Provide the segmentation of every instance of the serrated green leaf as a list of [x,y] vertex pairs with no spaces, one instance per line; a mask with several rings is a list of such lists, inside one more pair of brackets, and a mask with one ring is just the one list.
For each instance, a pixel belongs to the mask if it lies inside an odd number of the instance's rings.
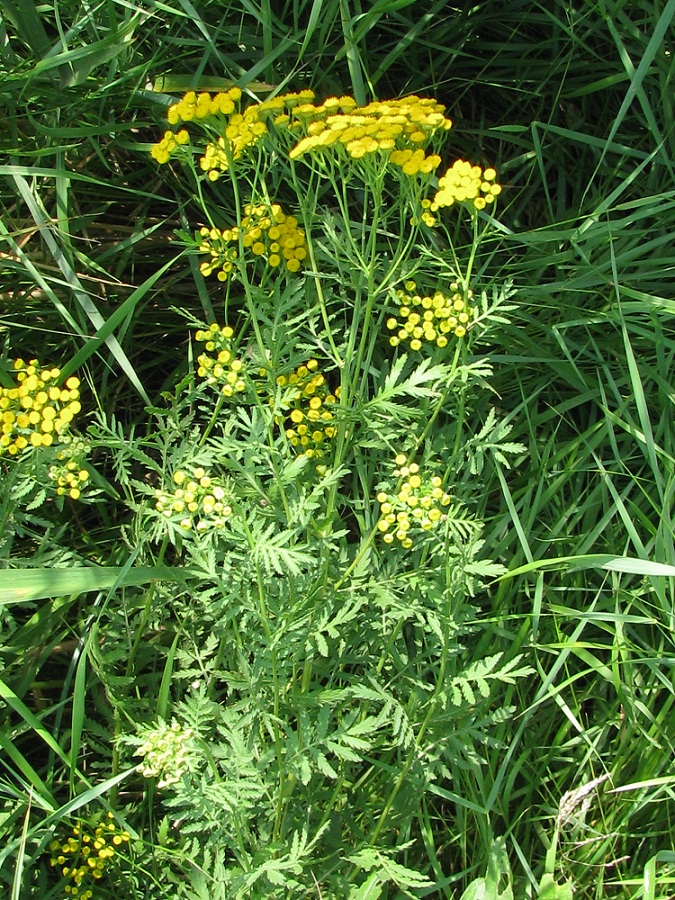
[[349,900],[378,900],[382,893],[383,887],[383,883],[376,873],[372,873],[363,884],[357,887],[352,886],[349,895]]

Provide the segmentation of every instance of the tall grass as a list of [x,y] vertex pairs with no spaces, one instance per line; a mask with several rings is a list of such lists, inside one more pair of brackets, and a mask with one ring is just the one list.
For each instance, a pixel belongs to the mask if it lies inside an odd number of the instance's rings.
[[[495,702],[517,708],[513,719],[500,724],[472,767],[460,760],[428,794],[406,862],[432,878],[434,889],[410,888],[409,896],[456,897],[495,862],[495,841],[502,838],[515,898],[537,896],[545,872],[561,884],[574,885],[577,897],[663,899],[673,894],[674,595],[673,296],[675,201],[673,106],[673,0],[650,2],[474,3],[326,0],[247,3],[194,2],[23,3],[0,0],[1,22],[0,313],[5,346],[0,374],[7,385],[9,360],[18,355],[58,360],[65,373],[87,373],[90,408],[146,433],[148,413],[185,373],[185,326],[176,305],[208,319],[214,304],[174,234],[194,223],[200,209],[187,182],[153,163],[148,154],[168,104],[184,90],[238,84],[253,97],[310,86],[320,97],[349,92],[359,101],[417,93],[444,101],[454,124],[454,152],[481,163],[495,163],[505,186],[498,234],[481,247],[478,268],[517,285],[518,312],[487,351],[494,369],[493,392],[474,404],[476,430],[496,408],[528,451],[511,471],[487,462],[475,486],[476,512],[485,522],[486,553],[510,570],[481,594],[466,658],[525,653],[537,675],[504,689]],[[133,838],[146,826],[156,836],[162,829],[136,797],[122,797],[124,770],[97,770],[96,749],[106,741],[107,692],[114,689],[99,669],[96,617],[101,608],[151,605],[153,585],[183,578],[176,565],[141,568],[118,535],[132,520],[113,503],[87,507],[72,519],[17,513],[5,497],[2,512],[2,757],[3,833],[0,874],[8,896],[56,896],[45,861],[49,830],[92,804],[122,810]],[[162,896],[157,869],[150,877],[139,871],[134,896]],[[169,646],[159,678],[166,713],[175,648]]]

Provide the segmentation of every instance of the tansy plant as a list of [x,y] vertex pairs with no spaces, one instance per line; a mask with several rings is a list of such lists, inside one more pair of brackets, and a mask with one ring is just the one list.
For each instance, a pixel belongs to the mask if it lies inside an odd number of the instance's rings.
[[[268,446],[282,448],[271,473],[275,474],[284,455],[321,461],[318,470],[323,477],[351,464],[367,432],[396,449],[402,439],[413,456],[433,446],[434,420],[452,404],[458,378],[466,387],[470,343],[480,339],[493,313],[482,285],[473,283],[480,245],[500,190],[495,168],[445,157],[451,123],[443,105],[431,98],[412,96],[358,106],[351,96],[330,97],[318,102],[310,89],[256,101],[234,86],[218,94],[189,92],[167,109],[168,129],[150,153],[160,165],[179,162],[192,172],[204,222],[188,244],[207,283],[216,276],[222,313],[209,302],[206,312],[215,319],[208,328],[198,327],[193,337],[207,348],[198,357],[197,377],[221,390],[218,409],[228,419],[224,398],[236,397],[239,410],[247,408],[267,422]],[[397,373],[394,394],[435,398],[424,426],[406,430],[400,438],[381,430],[384,390],[381,375]],[[325,520],[332,521],[338,510],[338,481],[329,488]],[[199,439],[203,448],[223,423],[213,416]],[[166,518],[177,503],[159,488],[159,510]],[[402,412],[404,419],[418,419],[419,407]],[[411,376],[418,387],[401,386]]]
[[[137,616],[158,638],[121,650],[110,637],[127,622],[111,617],[96,656],[102,680],[117,660],[128,680],[109,684],[108,701],[116,705],[115,766],[126,753],[138,779],[131,793],[155,808],[147,820],[166,815],[163,843],[191,860],[182,875],[198,887],[205,872],[209,895],[238,898],[321,896],[352,898],[378,895],[391,880],[399,891],[432,890],[438,870],[426,863],[420,835],[437,785],[455,765],[480,768],[478,747],[513,709],[492,705],[494,684],[512,682],[530,670],[516,658],[466,658],[462,640],[483,583],[503,569],[488,559],[472,504],[479,487],[471,466],[477,455],[503,466],[524,448],[504,442],[510,428],[491,413],[489,429],[481,420],[491,368],[480,348],[504,320],[510,288],[497,282],[497,255],[488,239],[500,190],[494,167],[448,158],[451,123],[441,103],[416,96],[358,106],[351,96],[317,100],[309,90],[258,100],[235,87],[218,94],[190,92],[167,109],[168,128],[151,152],[157,164],[191,180],[191,230],[180,236],[192,257],[203,309],[183,310],[189,342],[185,376],[152,412],[154,425],[141,440],[101,417],[88,436],[115,457],[117,488],[135,514],[123,535],[139,559],[158,565],[170,557],[184,574],[184,586],[154,588]],[[130,693],[135,670],[163,672],[160,714],[141,691]],[[54,478],[73,490],[66,465]]]

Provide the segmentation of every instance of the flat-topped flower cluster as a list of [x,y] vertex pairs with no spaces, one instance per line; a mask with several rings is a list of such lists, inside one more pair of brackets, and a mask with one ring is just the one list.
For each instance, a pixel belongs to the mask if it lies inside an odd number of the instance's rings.
[[104,877],[106,867],[124,845],[129,844],[130,836],[128,831],[119,829],[115,823],[113,813],[109,812],[93,831],[85,824],[74,826],[69,837],[65,841],[53,840],[50,845],[51,856],[50,863],[68,881],[63,889],[67,897],[89,900],[95,896],[91,888],[98,881]]
[[56,451],[56,458],[57,462],[51,465],[48,474],[49,479],[55,484],[57,496],[67,496],[74,501],[80,499],[84,487],[89,483],[90,473],[84,466],[84,461],[90,450],[90,445],[87,439],[80,436],[65,435],[62,440],[64,445]]
[[[193,140],[186,127],[167,131],[150,152],[159,163],[167,163],[175,153],[185,158],[201,151],[199,166],[212,182],[248,159],[260,173],[269,162],[284,156],[287,162],[304,161],[318,173],[342,175],[346,184],[352,174],[367,183],[373,159],[377,172],[395,171],[414,183],[416,213],[409,220],[414,224],[437,225],[439,210],[461,203],[475,214],[492,204],[501,192],[494,167],[482,167],[457,159],[439,179],[437,190],[430,196],[420,198],[441,163],[440,146],[452,123],[439,101],[415,95],[384,101],[375,101],[361,106],[350,96],[330,97],[319,103],[311,90],[281,94],[266,100],[245,102],[241,90],[235,86],[219,94],[189,92],[169,109],[166,118],[172,127],[195,123],[207,138]],[[295,217],[269,201],[245,205],[242,221],[224,228],[214,225],[201,227],[196,238],[196,249],[209,257],[199,265],[205,278],[215,273],[220,281],[231,280],[246,260],[288,273],[299,273],[309,252],[306,234]],[[460,338],[466,323],[459,321],[453,333]],[[255,147],[261,148],[257,156],[250,156]]]
[[[384,154],[386,160],[409,176],[433,173],[442,160],[437,153],[426,154],[425,149],[436,135],[450,130],[452,123],[445,115],[445,107],[433,99],[414,96],[384,101],[376,101],[360,107],[351,96],[331,97],[316,105],[312,90],[283,94],[268,100],[249,104],[240,111],[241,91],[235,87],[216,95],[189,92],[168,110],[167,119],[170,125],[198,121],[217,131],[217,138],[207,143],[199,164],[210,180],[216,180],[274,129],[276,137],[286,137],[290,160],[331,150],[356,160],[375,153]],[[159,163],[166,163],[177,150],[190,142],[189,132],[183,128],[176,132],[167,131],[150,152]]]
[[222,529],[232,514],[232,507],[228,502],[228,489],[219,479],[210,476],[203,467],[193,467],[190,471],[186,468],[175,470],[171,478],[176,488],[172,491],[155,489],[155,508],[166,519],[175,519],[184,531],[189,532],[194,529],[198,532]]
[[226,325],[220,327],[215,322],[206,330],[199,329],[195,333],[195,339],[199,342],[205,342],[205,351],[197,357],[198,368],[196,373],[209,384],[217,386],[225,397],[230,397],[245,390],[244,369],[242,360],[236,356],[232,345],[233,329]]
[[[401,259],[425,236],[419,225],[436,226],[441,209],[462,205],[476,222],[501,193],[495,169],[457,159],[430,189],[433,176],[441,165],[441,148],[452,123],[443,104],[430,97],[411,96],[359,105],[352,96],[330,97],[318,103],[312,90],[282,94],[260,102],[245,98],[237,86],[217,94],[189,92],[167,110],[170,128],[151,152],[160,163],[196,155],[205,180],[218,181],[226,172],[231,179],[239,221],[226,227],[204,226],[197,232],[194,249],[203,256],[199,271],[206,277],[214,275],[229,286],[238,276],[247,288],[265,288],[272,272],[302,277],[306,268],[320,286],[319,264],[330,265],[331,253],[341,251],[324,240],[313,244],[313,235],[320,229],[317,202],[329,195],[345,219],[345,241],[352,244],[349,262],[359,268],[366,256],[353,237],[373,219],[372,232],[394,242],[400,226]],[[292,452],[320,461],[316,471],[323,475],[340,441],[340,388],[331,391],[317,359],[309,359],[290,374],[276,376],[276,397],[243,367],[231,327],[214,325],[195,334],[206,346],[198,358],[198,375],[230,397],[250,387],[256,400],[265,393],[275,410],[274,417]],[[442,349],[466,336],[475,320],[469,265],[466,274],[425,292],[409,279],[393,294],[396,306],[385,319],[389,346],[414,351]],[[438,475],[422,473],[418,464],[396,456],[398,489],[378,492],[381,514],[376,527],[386,543],[412,548],[415,534],[432,531],[443,521],[450,499]],[[212,487],[180,470],[177,490],[157,494],[156,507],[166,518],[191,513],[180,523],[188,531],[200,514],[202,495]],[[292,215],[269,197],[270,186],[284,180],[272,168],[280,163],[298,197],[298,205],[307,217]],[[347,191],[358,181],[361,220],[353,221]],[[299,163],[311,169],[314,200],[300,197],[305,181]],[[248,178],[255,192],[243,197],[241,187]],[[371,261],[380,253],[373,241]]]
[[170,724],[160,719],[156,725],[142,730],[144,741],[133,754],[144,758],[137,768],[145,778],[158,778],[157,788],[161,789],[178,782],[189,768],[189,759],[193,734],[192,729],[183,727],[174,718]]
[[439,187],[432,200],[422,200],[422,206],[425,211],[422,216],[423,221],[432,227],[436,222],[436,217],[432,214],[444,207],[449,207],[456,203],[465,203],[477,210],[482,210],[494,202],[503,189],[496,181],[497,174],[495,169],[490,167],[484,169],[465,160],[457,160],[439,179]]
[[[426,155],[424,149],[437,133],[449,130],[452,124],[444,115],[445,107],[432,99],[411,96],[384,102],[375,101],[363,107],[355,107],[350,113],[344,109],[344,99],[331,98],[318,106],[307,104],[300,108],[302,118],[299,123],[307,133],[289,152],[290,159],[297,159],[309,154],[322,152],[332,148],[342,150],[354,160],[376,153],[383,154],[392,165],[397,166],[407,175],[431,174],[442,161],[438,154]],[[298,120],[300,111],[296,109],[294,119]],[[294,127],[291,120],[289,128]]]

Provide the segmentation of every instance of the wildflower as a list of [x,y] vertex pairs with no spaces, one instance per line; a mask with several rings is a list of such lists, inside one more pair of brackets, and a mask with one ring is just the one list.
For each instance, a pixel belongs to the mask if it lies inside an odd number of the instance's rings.
[[[379,153],[409,177],[433,173],[440,163],[438,154],[425,154],[425,148],[438,134],[450,129],[452,122],[444,116],[445,107],[432,99],[413,96],[359,106],[352,97],[329,97],[321,104],[315,104],[312,90],[284,94],[240,109],[241,92],[237,87],[216,95],[191,91],[168,109],[167,119],[170,126],[193,122],[217,129],[217,136],[206,144],[199,164],[209,180],[216,181],[273,130],[279,135],[288,135],[293,144],[289,153],[291,160],[331,149],[355,160]],[[185,128],[176,132],[169,130],[151,150],[151,155],[160,163],[166,163],[175,151],[191,139]]]
[[190,728],[183,728],[174,718],[170,726],[160,718],[158,724],[153,727],[143,729],[141,735],[143,742],[134,755],[144,757],[137,770],[146,778],[155,777],[159,779],[157,787],[161,789],[178,782],[189,769],[192,732]]
[[239,159],[267,133],[267,125],[260,117],[260,109],[257,105],[246,109],[243,114],[238,113],[230,117],[224,135],[218,138],[217,142],[207,144],[204,155],[200,160],[200,168],[206,172],[210,181],[217,181],[222,172],[228,171],[231,163]]
[[284,398],[289,408],[287,426],[285,430],[286,437],[299,454],[310,458],[321,459],[326,454],[328,442],[335,436],[336,430],[333,408],[340,396],[340,387],[334,393],[330,392],[323,374],[318,371],[318,363],[316,359],[310,359],[306,364],[299,366],[289,377],[282,375],[277,378],[277,386],[289,389]]
[[234,511],[227,500],[229,491],[222,482],[212,477],[201,467],[194,467],[190,470],[180,469],[174,471],[171,479],[175,487],[174,491],[155,489],[155,509],[166,519],[175,520],[186,533],[194,530],[200,534],[212,529],[221,530]]
[[[267,135],[271,122],[282,127],[284,115],[290,124],[290,117],[283,111],[287,108],[300,111],[303,105],[315,98],[312,91],[285,94],[260,103],[254,103],[240,111],[241,90],[235,86],[226,91],[213,95],[207,92],[197,94],[193,91],[187,92],[180,101],[170,107],[167,114],[167,121],[172,127],[182,123],[198,122],[217,131],[217,138],[207,143],[199,162],[208,179],[215,182],[233,163],[241,159]],[[190,139],[187,129],[182,129],[177,132],[167,131],[159,142],[151,148],[151,155],[160,163],[168,162],[174,152]]]
[[247,204],[244,209],[245,214],[239,225],[223,230],[203,227],[199,233],[199,252],[210,254],[210,259],[200,264],[200,271],[206,277],[217,271],[218,280],[225,281],[234,273],[240,245],[273,269],[283,266],[290,273],[298,272],[307,255],[306,236],[304,230],[298,227],[298,221],[294,216],[286,215],[278,204],[267,205],[263,204]]
[[162,139],[150,149],[151,156],[159,163],[163,164],[169,161],[173,152],[178,148],[188,143],[190,139],[187,130],[182,129],[176,133],[170,131],[166,131]]
[[198,95],[193,91],[187,92],[181,100],[169,108],[167,118],[169,124],[175,125],[182,121],[186,122],[196,120],[229,115],[235,112],[236,105],[241,98],[242,92],[238,87],[232,87],[228,91],[218,93],[214,96],[207,92],[203,92]]
[[421,349],[424,343],[430,343],[442,348],[447,346],[450,334],[460,338],[465,336],[474,311],[470,304],[473,295],[472,291],[462,291],[456,282],[450,283],[450,296],[437,291],[431,296],[422,296],[416,292],[415,282],[409,281],[405,283],[405,290],[395,291],[398,304],[395,316],[390,316],[386,321],[386,327],[394,333],[389,340],[392,347],[408,342],[411,349],[417,351]]
[[300,104],[304,104],[312,101],[315,97],[314,92],[310,89],[304,89],[299,92],[289,92],[280,96],[286,106],[292,108]]
[[60,496],[66,495],[73,500],[80,499],[82,491],[89,482],[90,475],[88,470],[84,467],[84,461],[90,450],[89,442],[81,437],[73,437],[66,435],[63,439],[64,446],[56,452],[56,457],[58,462],[50,466],[48,477],[56,486],[56,493]]
[[115,857],[121,847],[130,841],[129,831],[117,829],[113,813],[108,812],[106,818],[99,822],[92,833],[85,824],[74,825],[70,837],[64,842],[54,839],[50,845],[50,865],[59,870],[61,875],[69,881],[64,888],[65,895],[82,900],[91,900],[94,896],[92,888],[95,882],[103,878],[110,861]]
[[452,122],[444,116],[444,107],[434,100],[413,96],[394,100],[374,102],[359,108],[352,98],[330,98],[320,106],[305,105],[290,114],[305,133],[290,151],[290,159],[296,159],[331,148],[342,149],[354,160],[378,153],[383,154],[386,161],[401,168],[405,175],[430,174],[440,163],[440,157],[435,154],[426,155],[424,148],[438,133],[450,129]]
[[221,327],[214,323],[206,330],[197,330],[195,334],[196,341],[205,342],[205,352],[199,355],[197,359],[198,365],[197,373],[200,377],[205,379],[207,384],[219,385],[221,393],[227,397],[232,397],[235,393],[242,392],[246,389],[246,385],[242,360],[236,357],[232,348],[233,329],[225,325]]
[[419,173],[428,174],[432,172],[437,168],[441,161],[440,156],[434,154],[427,157],[422,149],[408,149],[394,150],[389,157],[389,161],[393,164],[399,166],[404,174],[408,176],[413,176]]
[[[176,125],[182,122],[213,119],[222,122],[223,117],[235,113],[236,105],[242,96],[239,88],[234,87],[227,91],[219,93],[214,96],[204,91],[198,95],[193,91],[188,91],[179,102],[170,106],[167,115],[167,120],[170,125]],[[150,151],[151,155],[158,163],[163,164],[169,161],[172,155],[176,150],[190,141],[189,132],[184,128],[174,132],[167,130],[160,141],[152,147]]]
[[418,224],[420,221],[429,227],[433,227],[437,223],[437,218],[430,212],[432,205],[432,201],[426,198],[421,201],[422,212],[419,218],[415,217],[411,220],[411,224]]
[[479,211],[492,203],[501,192],[501,186],[496,183],[496,171],[492,168],[487,168],[483,171],[479,165],[472,166],[469,162],[462,160],[457,160],[439,180],[439,188],[430,204],[430,209],[433,213],[442,207],[450,206],[457,202],[466,202]]
[[7,453],[13,456],[27,448],[52,446],[68,431],[74,418],[81,410],[79,387],[80,380],[73,376],[67,379],[64,385],[59,387],[60,372],[58,368],[45,369],[36,359],[25,362],[18,358],[13,365],[18,386],[11,388],[0,388],[0,455]]
[[386,545],[398,541],[405,550],[413,547],[416,533],[433,531],[446,518],[442,509],[450,504],[452,498],[442,489],[442,480],[439,476],[427,477],[421,470],[419,464],[412,462],[408,463],[404,454],[399,454],[395,458],[394,476],[400,479],[399,486],[396,492],[379,491],[376,498],[380,506],[380,517],[376,525]]

